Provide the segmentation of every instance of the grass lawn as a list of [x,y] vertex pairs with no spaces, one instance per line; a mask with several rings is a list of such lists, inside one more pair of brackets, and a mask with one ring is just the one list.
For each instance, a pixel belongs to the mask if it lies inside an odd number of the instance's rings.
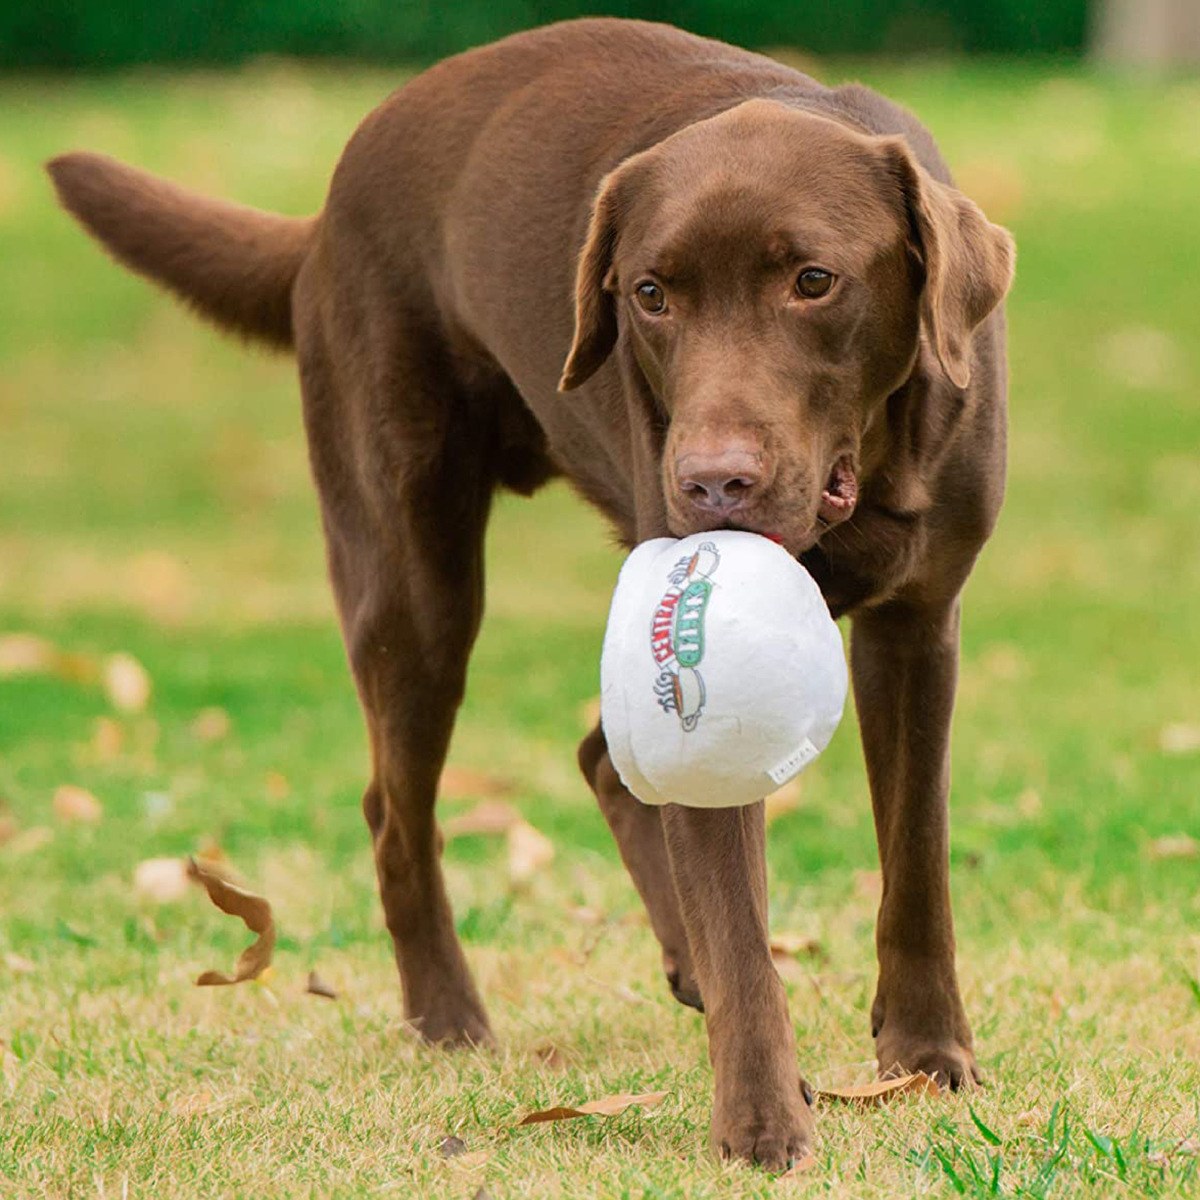
[[[556,846],[554,861],[517,887],[500,838],[469,835],[449,842],[445,861],[459,926],[503,1048],[475,1055],[424,1050],[405,1030],[359,802],[366,764],[364,734],[328,597],[291,365],[227,343],[105,260],[52,204],[39,161],[67,147],[98,148],[228,197],[299,213],[315,209],[343,141],[397,74],[261,63],[235,73],[0,79],[0,633],[36,633],[68,655],[133,654],[154,683],[144,711],[121,713],[78,669],[0,677],[0,1195],[54,1196],[471,1195],[597,1197],[1185,1194],[1200,1190],[1200,857],[1200,555],[1200,81],[1118,82],[1067,66],[928,64],[854,71],[917,110],[937,134],[965,189],[1017,235],[1021,259],[1010,305],[1013,421],[1008,508],[967,592],[955,748],[952,855],[961,973],[989,1089],[864,1112],[824,1106],[814,1169],[786,1183],[706,1157],[710,1073],[700,1018],[671,1001],[640,906],[572,757],[593,696],[606,599],[619,563],[600,522],[561,488],[499,503],[491,534],[489,606],[452,759],[514,784],[513,802]],[[814,938],[818,952],[784,964],[805,1074],[819,1087],[869,1079],[876,861],[867,792],[852,714],[826,755],[804,775],[800,804],[771,825],[773,926]],[[229,989],[196,989],[200,970],[229,967],[249,938],[198,891],[157,903],[133,887],[138,863],[207,846],[223,849],[242,878],[273,901],[280,935],[268,979]],[[655,1111],[514,1129],[524,1111],[620,1091],[670,1091]],[[64,783],[90,790],[104,809],[94,824],[61,820],[51,801]],[[339,992],[334,1002],[304,994],[313,967]],[[453,1133],[468,1153],[445,1159],[438,1145]],[[462,785],[442,814],[473,805]]]

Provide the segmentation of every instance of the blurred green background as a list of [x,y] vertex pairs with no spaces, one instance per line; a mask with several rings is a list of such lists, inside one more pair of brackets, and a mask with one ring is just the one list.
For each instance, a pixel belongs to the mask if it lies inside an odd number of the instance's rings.
[[425,61],[529,27],[578,16],[634,17],[675,23],[696,33],[755,46],[800,46],[815,53],[872,53],[935,49],[994,53],[1079,52],[1086,38],[1089,0],[837,0],[674,0],[608,0],[474,0],[456,3],[422,0],[226,0],[206,5],[184,0],[43,0],[37,4],[13,2],[0,9],[0,66],[118,66],[139,63],[234,63],[265,52],[293,55],[348,56],[372,60]]
[[[497,786],[558,850],[532,882],[513,883],[499,839],[457,838],[444,856],[459,929],[507,1050],[469,1062],[419,1054],[405,1038],[359,802],[368,764],[362,725],[332,613],[291,363],[226,341],[107,260],[55,206],[40,163],[68,147],[102,150],[210,193],[294,214],[318,210],[338,153],[359,119],[405,78],[408,68],[326,60],[339,53],[416,61],[557,13],[512,6],[62,4],[0,10],[0,62],[39,69],[0,76],[0,639],[31,636],[52,649],[49,667],[27,670],[0,652],[0,1188],[27,1195],[130,1194],[271,1195],[280,1162],[312,1190],[472,1195],[437,1158],[437,1138],[452,1129],[493,1156],[479,1173],[494,1194],[629,1196],[767,1195],[768,1183],[723,1175],[703,1158],[709,1078],[700,1023],[666,997],[651,936],[572,753],[591,716],[604,614],[619,560],[598,517],[558,484],[530,501],[501,498],[490,533],[488,609],[452,758],[476,772],[441,802],[446,817]],[[830,84],[857,77],[914,109],[934,132],[964,191],[1016,234],[1020,264],[1009,304],[1012,426],[1007,507],[966,593],[953,791],[952,859],[962,976],[984,1066],[998,1086],[972,1103],[996,1144],[958,1107],[907,1108],[872,1122],[827,1112],[815,1189],[841,1186],[858,1195],[989,1190],[994,1157],[1001,1191],[1069,1195],[1122,1180],[1141,1193],[1194,1185],[1200,1084],[1200,660],[1200,78],[1103,70],[1082,53],[1092,19],[1081,4],[904,5],[862,0],[841,5],[700,5],[637,9],[741,44],[773,46]],[[819,954],[784,964],[806,1074],[819,1084],[867,1075],[877,858],[852,712],[770,834],[773,923],[813,938]],[[275,903],[281,934],[274,981],[213,996],[191,987],[197,970],[231,962],[246,938],[193,894],[164,903],[135,884],[139,862],[217,847]],[[519,1138],[499,1131],[533,1103],[657,1087],[674,1090],[661,1120]],[[94,672],[114,652],[134,656],[152,684],[145,704],[117,708]],[[88,790],[101,806],[96,821],[70,820],[53,803],[63,784]],[[315,1008],[302,979],[316,965],[343,997]],[[553,1075],[541,1052],[548,1038],[568,1068]]]

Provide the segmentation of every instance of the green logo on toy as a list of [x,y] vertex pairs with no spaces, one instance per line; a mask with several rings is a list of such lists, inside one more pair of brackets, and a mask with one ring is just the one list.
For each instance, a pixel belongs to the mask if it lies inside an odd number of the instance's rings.
[[679,598],[674,626],[674,643],[676,659],[682,667],[696,667],[702,659],[704,652],[704,616],[712,591],[712,584],[706,577],[690,583]]
[[721,559],[713,543],[706,542],[692,555],[678,561],[668,576],[670,586],[655,609],[651,627],[651,649],[654,660],[660,670],[654,689],[663,710],[677,714],[685,733],[694,729],[702,714],[706,700],[704,681],[697,669],[703,658],[705,650],[704,618],[713,590],[711,578]]

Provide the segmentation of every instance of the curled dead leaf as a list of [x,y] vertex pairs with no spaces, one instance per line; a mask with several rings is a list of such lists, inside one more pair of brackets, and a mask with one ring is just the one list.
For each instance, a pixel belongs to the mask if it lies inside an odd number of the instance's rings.
[[58,788],[54,794],[52,805],[55,814],[59,819],[69,823],[84,823],[93,824],[99,821],[103,814],[102,805],[93,794],[82,788],[74,785],[63,785]]
[[181,899],[187,892],[189,879],[186,861],[180,858],[155,858],[140,862],[135,869],[133,881],[135,893],[141,898],[158,903],[169,903]]
[[314,970],[310,970],[307,978],[306,993],[333,1000],[337,998],[338,992],[329,984]]
[[441,826],[444,837],[448,840],[459,836],[474,835],[495,835],[507,833],[509,829],[521,822],[522,818],[518,810],[508,802],[494,799],[482,801],[467,811],[448,818]]
[[102,679],[104,690],[110,701],[118,710],[125,712],[139,712],[144,710],[150,698],[152,688],[149,676],[142,665],[131,655],[123,652],[110,655],[104,663]]
[[512,882],[517,884],[527,882],[554,858],[555,848],[551,840],[527,822],[521,820],[507,830],[509,876]]
[[647,1109],[656,1108],[669,1093],[665,1091],[637,1094],[615,1094],[582,1104],[577,1107],[567,1106],[558,1106],[530,1113],[517,1122],[517,1127],[540,1123],[567,1120],[587,1116],[598,1116],[611,1117],[620,1115],[633,1106]]
[[270,904],[263,898],[237,886],[194,858],[188,860],[188,876],[202,884],[215,905],[227,914],[240,917],[250,930],[258,935],[257,940],[240,954],[233,976],[215,971],[205,971],[196,980],[197,986],[217,986],[234,984],[259,977],[270,966],[276,935]]
[[438,795],[448,799],[478,799],[509,795],[515,790],[511,781],[476,769],[449,764],[445,767],[439,780]]
[[867,1084],[848,1087],[816,1090],[817,1100],[841,1103],[861,1108],[867,1108],[882,1105],[902,1096],[937,1096],[941,1090],[937,1080],[921,1071],[894,1078],[873,1081]]

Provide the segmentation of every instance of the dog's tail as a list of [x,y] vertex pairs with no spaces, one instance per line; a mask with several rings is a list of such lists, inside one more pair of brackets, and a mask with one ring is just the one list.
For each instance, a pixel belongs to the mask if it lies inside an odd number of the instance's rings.
[[293,344],[291,290],[314,236],[318,218],[290,218],[208,198],[102,155],[79,152],[56,157],[46,165],[61,202],[124,266],[163,285],[204,316],[225,328],[285,349]]

